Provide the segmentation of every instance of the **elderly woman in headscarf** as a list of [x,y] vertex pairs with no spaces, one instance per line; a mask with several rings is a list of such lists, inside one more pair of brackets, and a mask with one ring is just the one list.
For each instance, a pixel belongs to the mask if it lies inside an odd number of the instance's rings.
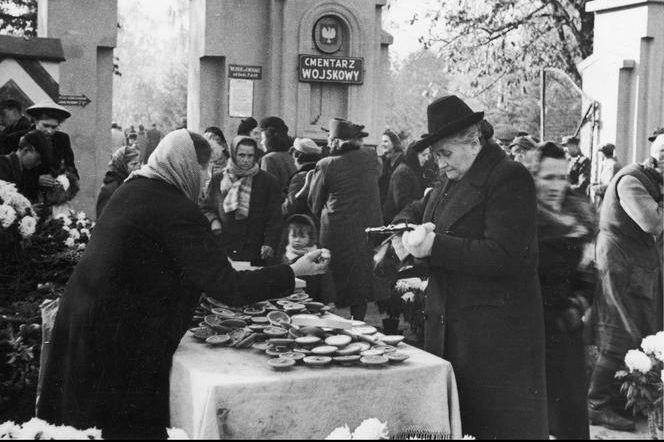
[[128,146],[122,146],[113,153],[111,160],[108,165],[109,169],[104,177],[101,189],[97,199],[96,208],[96,216],[98,219],[111,196],[130,174],[141,166],[140,157],[140,151],[136,148]]
[[275,256],[275,251],[279,241],[281,226],[281,203],[280,184],[274,176],[260,169],[257,163],[258,147],[255,139],[245,136],[237,136],[231,143],[231,150],[227,165],[223,172],[214,175],[207,188],[201,207],[210,224],[211,229],[218,238],[222,247],[231,259],[239,261],[249,261],[256,265],[262,265]]
[[550,434],[561,439],[589,439],[589,429],[585,379],[583,333],[584,323],[582,319],[591,301],[594,288],[592,268],[584,262],[584,250],[593,239],[596,228],[594,209],[586,198],[571,191],[568,179],[568,162],[562,148],[551,142],[547,142],[540,145],[529,154],[537,193],[538,211],[539,276],[544,304],[546,354],[546,370],[549,424]]
[[37,416],[53,424],[73,426],[77,428],[101,427],[104,439],[143,439],[166,438],[166,429],[169,425],[169,374],[173,355],[187,329],[195,307],[202,293],[230,305],[238,306],[289,293],[294,289],[294,277],[323,273],[326,263],[317,263],[323,252],[310,252],[291,265],[280,265],[247,272],[236,272],[213,237],[208,224],[197,205],[202,183],[208,173],[211,148],[203,136],[181,129],[166,135],[143,167],[134,173],[112,196],[96,226],[94,233],[62,296],[53,331],[51,352],[45,364],[43,389],[38,403]]

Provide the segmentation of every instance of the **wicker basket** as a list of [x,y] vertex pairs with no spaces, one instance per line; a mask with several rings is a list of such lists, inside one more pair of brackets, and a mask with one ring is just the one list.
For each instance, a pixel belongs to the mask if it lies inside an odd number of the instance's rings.
[[648,415],[648,425],[650,434],[652,439],[659,440],[664,439],[664,430],[663,411],[661,407],[651,411]]

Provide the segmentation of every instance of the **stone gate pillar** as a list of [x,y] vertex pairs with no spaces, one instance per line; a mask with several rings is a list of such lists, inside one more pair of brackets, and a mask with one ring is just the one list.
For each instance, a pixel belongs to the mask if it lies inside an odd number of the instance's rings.
[[113,50],[116,45],[117,29],[117,1],[111,0],[38,0],[38,36],[56,38],[61,41],[65,60],[60,66],[60,103],[69,109],[73,114],[60,129],[69,134],[75,156],[77,168],[81,176],[81,191],[71,204],[78,210],[83,210],[93,219],[96,199],[111,153],[110,128],[112,116]]
[[333,117],[343,117],[365,125],[370,135],[365,141],[369,144],[377,144],[384,127],[384,106],[389,69],[388,48],[393,38],[381,28],[381,14],[387,0],[190,0],[190,48],[188,102],[188,123],[190,129],[201,131],[208,126],[220,126],[232,139],[242,118],[251,115],[258,119],[271,115],[283,117],[293,136],[306,136],[322,142],[327,138],[321,128]]
[[644,160],[649,152],[648,137],[656,127],[664,127],[664,0],[595,0],[587,3],[586,10],[595,13],[594,53],[580,64],[583,77],[583,88],[586,93],[600,102],[601,110],[601,123],[598,135],[598,143],[615,142],[617,156],[623,164]]

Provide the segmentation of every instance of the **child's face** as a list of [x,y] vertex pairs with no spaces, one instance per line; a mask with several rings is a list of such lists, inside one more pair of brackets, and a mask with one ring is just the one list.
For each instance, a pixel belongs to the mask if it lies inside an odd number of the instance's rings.
[[311,243],[311,237],[309,232],[303,231],[295,231],[292,227],[289,231],[289,243],[292,247],[297,248],[301,248],[308,247]]

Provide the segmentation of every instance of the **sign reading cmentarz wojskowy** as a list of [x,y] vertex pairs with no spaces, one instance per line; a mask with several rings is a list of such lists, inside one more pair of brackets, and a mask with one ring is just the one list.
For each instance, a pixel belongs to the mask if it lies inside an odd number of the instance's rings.
[[363,58],[339,57],[300,54],[299,59],[298,72],[300,82],[307,82],[340,83],[347,84],[362,84],[364,75]]

